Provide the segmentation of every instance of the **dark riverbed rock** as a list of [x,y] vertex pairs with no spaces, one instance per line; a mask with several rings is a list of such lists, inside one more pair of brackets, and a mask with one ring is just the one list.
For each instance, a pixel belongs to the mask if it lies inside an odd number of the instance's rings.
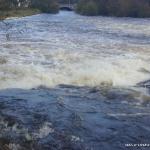
[[144,81],[137,84],[137,86],[143,87],[146,88],[150,88],[150,80],[146,80],[148,81]]

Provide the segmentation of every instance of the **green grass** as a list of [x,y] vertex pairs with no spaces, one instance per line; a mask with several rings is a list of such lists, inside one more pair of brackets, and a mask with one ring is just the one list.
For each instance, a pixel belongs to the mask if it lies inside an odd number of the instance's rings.
[[17,9],[5,11],[0,11],[0,20],[1,20],[11,17],[22,17],[29,16],[37,14],[39,14],[41,11],[37,9],[29,8],[25,8],[27,9]]

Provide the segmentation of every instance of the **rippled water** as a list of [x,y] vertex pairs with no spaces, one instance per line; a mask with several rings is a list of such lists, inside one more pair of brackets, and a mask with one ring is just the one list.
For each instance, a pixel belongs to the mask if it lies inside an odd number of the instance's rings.
[[87,17],[64,11],[56,15],[41,14],[29,17],[9,19],[4,22],[0,22],[0,120],[0,147],[14,150],[18,149],[53,150],[76,149],[97,150],[101,149],[106,150],[114,149],[115,150],[125,148],[125,143],[148,143],[150,139],[150,130],[148,121],[150,118],[150,102],[149,89],[150,85],[149,81],[150,77],[150,19],[117,18],[105,17]]

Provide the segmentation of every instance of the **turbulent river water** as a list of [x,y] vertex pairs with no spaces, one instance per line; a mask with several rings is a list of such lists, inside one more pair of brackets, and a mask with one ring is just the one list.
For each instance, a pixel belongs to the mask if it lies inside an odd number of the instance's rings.
[[150,138],[150,101],[150,81],[150,19],[117,18],[109,17],[87,17],[78,15],[72,12],[61,11],[60,13],[55,15],[43,14],[28,17],[8,19],[0,23],[0,150],[77,150],[116,150],[125,149],[126,144],[130,143],[135,144],[145,143],[149,144]]

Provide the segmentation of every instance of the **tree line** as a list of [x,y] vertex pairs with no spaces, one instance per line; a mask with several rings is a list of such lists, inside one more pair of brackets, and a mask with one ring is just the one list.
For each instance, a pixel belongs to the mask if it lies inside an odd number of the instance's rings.
[[110,16],[127,17],[150,17],[150,0],[87,0],[80,0],[77,5],[77,7],[76,11],[81,14],[84,15],[99,15]]
[[30,8],[36,8],[42,11],[42,12],[53,13],[58,12],[59,9],[58,2],[57,0],[0,0],[0,10],[3,11],[3,10],[5,11],[13,9],[17,9]]
[[58,12],[59,8],[59,4],[64,3],[72,2],[70,3],[74,4],[77,3],[78,0],[69,0],[71,1],[67,0],[0,0],[0,10],[8,10],[12,9],[25,8],[35,8],[39,9],[43,12]]
[[[150,0],[71,0],[69,1],[73,4],[77,4],[75,9],[77,13],[84,15],[98,15],[109,16],[128,17],[150,17]],[[68,3],[68,0],[0,0],[0,11],[5,10],[15,9],[30,8],[35,8],[41,11],[41,12],[52,13],[57,13],[59,10],[59,3]]]

